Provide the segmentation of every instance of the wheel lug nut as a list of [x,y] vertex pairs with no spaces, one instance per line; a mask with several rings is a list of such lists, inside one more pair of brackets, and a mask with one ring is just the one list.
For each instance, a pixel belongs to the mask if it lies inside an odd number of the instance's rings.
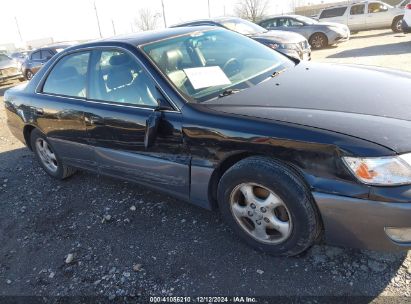
[[261,221],[260,220],[256,220],[256,224],[259,225],[261,225]]
[[260,208],[261,212],[265,213],[267,211],[266,208],[262,207]]
[[250,206],[253,210],[254,209],[256,208],[255,204],[252,203]]
[[251,218],[253,216],[253,212],[249,211],[248,210],[248,214]]
[[268,218],[264,218],[264,220],[267,224],[268,223],[270,222]]

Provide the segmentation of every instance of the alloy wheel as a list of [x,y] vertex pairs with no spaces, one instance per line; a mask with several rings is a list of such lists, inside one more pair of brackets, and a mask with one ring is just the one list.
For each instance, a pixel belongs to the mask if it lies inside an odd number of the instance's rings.
[[401,32],[402,28],[402,21],[404,20],[400,19],[399,19],[396,24],[395,26],[398,32]]
[[319,49],[325,46],[325,40],[322,35],[316,35],[312,38],[311,42],[312,46],[316,49]]
[[52,149],[48,143],[42,138],[38,138],[36,141],[36,149],[38,153],[38,155],[42,163],[49,171],[53,173],[57,172],[58,168],[58,164],[57,159]]
[[259,242],[271,244],[277,244],[285,241],[290,237],[292,230],[292,223],[290,214],[283,200],[271,190],[261,185],[253,183],[243,183],[234,188],[230,196],[230,206],[231,212],[238,224],[252,237]]

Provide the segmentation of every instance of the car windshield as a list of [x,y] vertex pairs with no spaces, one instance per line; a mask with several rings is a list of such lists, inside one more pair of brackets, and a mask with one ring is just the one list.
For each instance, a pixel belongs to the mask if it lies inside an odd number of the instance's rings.
[[234,32],[221,29],[197,32],[148,44],[142,48],[144,52],[173,84],[178,90],[190,100],[194,100],[199,102],[226,95],[226,92],[233,92],[251,87],[267,79],[276,72],[285,70],[295,65],[295,63],[277,52],[253,40]]
[[240,19],[229,19],[218,23],[233,31],[240,33],[244,35],[250,35],[262,33],[267,31],[266,29],[258,25],[246,20]]
[[310,25],[316,24],[319,22],[311,18],[303,16],[299,16],[295,18],[297,19],[297,20]]

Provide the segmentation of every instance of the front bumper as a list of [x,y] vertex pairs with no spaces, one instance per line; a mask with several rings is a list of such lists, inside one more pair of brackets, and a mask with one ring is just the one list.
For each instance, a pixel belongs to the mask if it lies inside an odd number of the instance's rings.
[[311,49],[300,50],[288,49],[276,49],[280,52],[288,56],[301,60],[305,60],[310,61],[311,59]]
[[[407,250],[411,248],[411,203],[384,202],[352,198],[336,195],[314,192],[313,195],[321,214],[324,226],[326,242],[330,244],[365,249],[391,251]],[[396,238],[394,234],[401,234],[401,239]]]
[[337,44],[345,42],[349,40],[350,38],[350,33],[348,32],[344,33],[340,33],[332,32],[333,33],[328,33],[327,38],[328,36],[328,41],[329,45]]

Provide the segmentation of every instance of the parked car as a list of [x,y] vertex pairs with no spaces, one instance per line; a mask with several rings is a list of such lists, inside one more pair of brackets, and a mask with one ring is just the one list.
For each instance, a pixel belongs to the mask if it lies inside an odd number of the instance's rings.
[[407,5],[408,4],[410,4],[410,0],[402,0],[404,1],[400,1],[396,6],[395,4],[395,7],[404,9]]
[[299,34],[294,34],[281,31],[269,31],[251,22],[240,18],[228,17],[223,17],[221,18],[196,20],[178,24],[171,27],[200,26],[215,26],[220,27],[234,31],[247,36],[259,42],[288,56],[301,60],[311,60],[311,49],[307,40]]
[[326,8],[321,11],[319,15],[319,21],[330,21],[344,24],[348,26],[351,31],[356,31],[377,29],[384,28],[390,28],[395,32],[401,32],[401,24],[405,10],[399,7],[393,7],[390,5],[380,1],[365,1],[363,2],[358,2],[350,4],[331,7]]
[[318,49],[322,48],[349,40],[350,32],[348,26],[337,23],[325,22],[320,22],[308,17],[297,15],[283,15],[268,18],[261,21],[259,25],[269,30],[278,30],[295,32],[305,37],[309,42],[312,48]]
[[404,17],[402,23],[402,29],[404,33],[410,33],[411,31],[411,3],[410,3],[405,6]]
[[22,64],[21,69],[24,76],[27,80],[31,80],[34,75],[38,72],[43,65],[47,62],[56,54],[60,52],[71,45],[67,44],[55,44],[57,45],[52,45],[34,50],[28,55]]
[[238,33],[212,27],[184,27],[130,35],[79,45],[65,50],[53,57],[26,86],[19,86],[6,91],[4,98],[8,125],[11,132],[31,149],[45,172],[56,179],[68,178],[79,168],[136,182],[208,209],[218,208],[226,221],[238,235],[255,248],[274,255],[297,255],[323,237],[328,243],[372,249],[395,250],[410,248],[411,242],[411,89],[411,74],[374,67],[361,67],[293,61]]
[[26,59],[29,53],[29,51],[17,51],[19,52],[14,52],[10,54],[10,57],[17,62],[17,65],[18,67],[20,71],[23,63]]
[[17,64],[18,63],[8,56],[4,54],[0,54],[0,83],[1,83],[8,79],[19,78],[20,80],[24,79],[17,65]]

